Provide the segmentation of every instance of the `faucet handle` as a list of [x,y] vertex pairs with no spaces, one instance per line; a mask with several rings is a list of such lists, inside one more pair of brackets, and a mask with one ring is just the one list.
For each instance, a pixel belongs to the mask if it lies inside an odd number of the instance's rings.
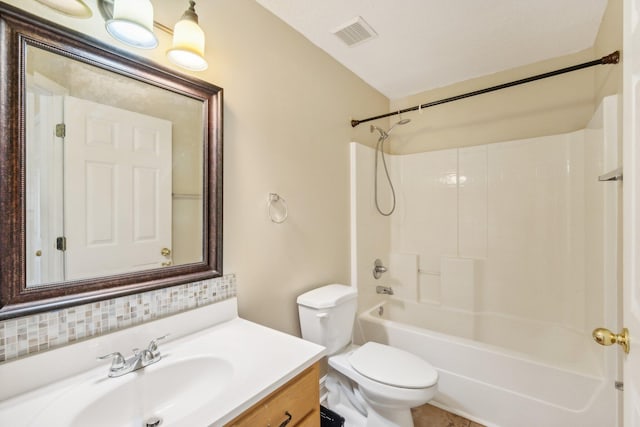
[[379,279],[383,273],[387,272],[387,268],[385,267],[380,259],[377,259],[374,261],[373,276],[375,279]]
[[170,334],[166,334],[166,335],[153,339],[149,344],[147,350],[152,353],[152,354],[154,358],[159,357],[160,353],[158,349],[158,342],[167,338]]
[[125,360],[124,356],[119,352],[114,352],[109,354],[98,357],[97,356],[97,360],[104,360],[109,358],[113,358],[110,370],[112,371],[124,368],[126,363]]
[[[151,350],[147,349],[142,350],[142,352],[139,348],[136,348],[132,349],[134,357],[138,359],[143,363],[143,367],[150,363],[148,362],[156,361],[156,356]],[[159,351],[158,354],[159,356]]]

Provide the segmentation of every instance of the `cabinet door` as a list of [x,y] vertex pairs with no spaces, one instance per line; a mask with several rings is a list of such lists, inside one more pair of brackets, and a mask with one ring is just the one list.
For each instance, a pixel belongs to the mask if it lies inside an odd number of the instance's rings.
[[252,426],[257,427],[267,426],[267,418],[266,409],[263,403],[259,403],[248,410],[241,415],[233,421],[225,426],[228,427],[248,427]]
[[231,422],[226,427],[278,427],[288,420],[286,427],[320,427],[319,402],[319,367],[316,363]]

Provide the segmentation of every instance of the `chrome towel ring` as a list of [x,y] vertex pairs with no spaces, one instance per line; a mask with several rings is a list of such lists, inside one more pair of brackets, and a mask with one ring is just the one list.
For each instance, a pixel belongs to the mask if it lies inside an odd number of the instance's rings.
[[269,193],[268,204],[268,214],[272,222],[278,224],[285,222],[288,216],[288,210],[287,205],[285,199],[280,196],[276,193]]

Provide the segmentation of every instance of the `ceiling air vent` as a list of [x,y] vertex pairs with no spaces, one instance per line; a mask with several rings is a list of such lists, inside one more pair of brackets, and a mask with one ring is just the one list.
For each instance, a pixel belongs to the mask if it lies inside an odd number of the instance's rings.
[[376,37],[378,35],[362,17],[358,16],[347,23],[333,30],[332,33],[345,43],[347,46],[352,47],[366,41]]

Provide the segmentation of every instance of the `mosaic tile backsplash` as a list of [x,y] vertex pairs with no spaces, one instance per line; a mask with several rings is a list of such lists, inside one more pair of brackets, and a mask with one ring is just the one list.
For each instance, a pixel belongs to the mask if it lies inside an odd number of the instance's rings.
[[216,278],[117,298],[19,318],[0,321],[0,363],[42,351],[66,345],[84,339],[97,336],[180,312],[228,299],[236,296],[236,276],[232,274]]

